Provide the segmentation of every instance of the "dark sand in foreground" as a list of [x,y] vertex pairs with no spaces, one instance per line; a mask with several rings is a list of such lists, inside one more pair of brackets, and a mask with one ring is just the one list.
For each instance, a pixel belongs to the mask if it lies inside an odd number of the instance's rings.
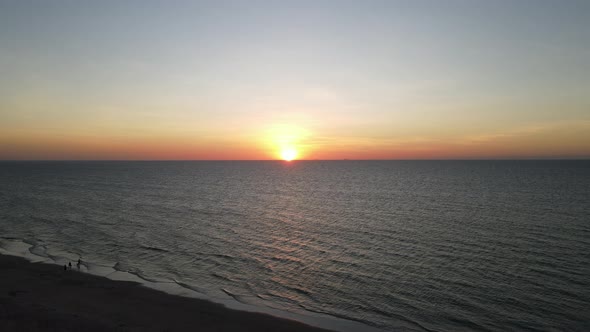
[[0,255],[0,331],[102,331],[106,330],[163,331],[327,331],[297,322],[257,313],[252,313],[232,310],[208,301],[171,295],[150,289],[133,282],[115,281],[75,271],[64,271],[61,266],[39,263],[31,263],[22,258]]

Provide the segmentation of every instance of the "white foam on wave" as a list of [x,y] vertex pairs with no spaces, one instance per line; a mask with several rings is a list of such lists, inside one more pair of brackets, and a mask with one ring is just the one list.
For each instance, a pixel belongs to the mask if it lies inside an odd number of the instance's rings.
[[21,240],[15,239],[0,239],[0,254],[22,257],[32,262],[46,262],[50,263],[53,261],[47,257],[40,256],[31,252],[30,249],[32,245]]
[[[118,270],[115,263],[112,267],[83,261],[78,271],[118,281],[127,281],[137,283],[145,287],[173,295],[206,300],[223,305],[227,308],[242,311],[267,314],[273,316],[301,322],[311,326],[344,332],[382,332],[385,331],[362,323],[311,312],[305,315],[267,307],[253,305],[241,302],[229,293],[226,298],[218,297],[212,297],[180,284],[175,281],[150,281],[130,272]],[[76,254],[62,251],[49,253],[45,246],[31,243],[18,239],[8,238],[0,238],[0,254],[21,257],[33,263],[48,263],[62,266],[72,262],[74,270],[78,270],[77,261],[82,258]]]

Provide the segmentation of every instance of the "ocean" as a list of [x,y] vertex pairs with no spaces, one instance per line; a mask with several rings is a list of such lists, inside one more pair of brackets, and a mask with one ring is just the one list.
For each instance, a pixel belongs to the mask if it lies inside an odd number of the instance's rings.
[[117,279],[136,280],[167,291],[200,296],[238,308],[265,311],[347,331],[366,330],[407,331],[590,331],[590,161],[283,161],[39,162],[0,162],[0,250],[20,254],[33,260],[60,263],[82,259],[84,271]]

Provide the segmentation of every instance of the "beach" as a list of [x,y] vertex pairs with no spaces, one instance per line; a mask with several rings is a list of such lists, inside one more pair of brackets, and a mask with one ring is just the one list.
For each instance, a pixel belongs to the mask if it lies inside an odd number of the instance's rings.
[[172,295],[144,287],[137,283],[125,281],[116,281],[79,272],[74,269],[65,271],[62,266],[42,263],[32,263],[20,257],[0,255],[0,331],[103,331],[107,330],[138,331],[327,331],[297,322],[279,318],[264,314],[232,310],[218,304],[203,300]]

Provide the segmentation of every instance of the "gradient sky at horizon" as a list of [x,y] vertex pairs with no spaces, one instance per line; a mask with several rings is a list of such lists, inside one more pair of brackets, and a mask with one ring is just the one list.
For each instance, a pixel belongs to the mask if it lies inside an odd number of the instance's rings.
[[302,159],[472,159],[505,158],[590,158],[590,1],[150,1],[0,1],[0,159],[277,159],[284,147],[295,147]]

